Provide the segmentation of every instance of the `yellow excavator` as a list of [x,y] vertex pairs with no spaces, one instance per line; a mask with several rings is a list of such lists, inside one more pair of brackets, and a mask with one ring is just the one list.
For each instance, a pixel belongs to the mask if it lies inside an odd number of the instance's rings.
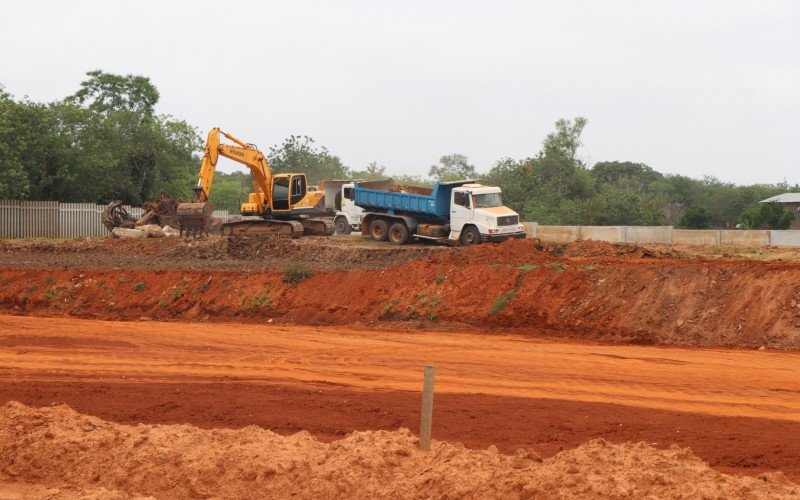
[[[273,174],[265,156],[255,145],[247,143],[215,127],[208,134],[193,201],[179,204],[177,210],[178,219],[182,234],[207,233],[213,208],[208,201],[219,155],[248,166],[252,174],[253,192],[249,194],[247,202],[242,204],[240,210],[245,219],[240,221],[223,223],[221,229],[222,235],[257,234],[284,234],[295,238],[305,235],[332,235],[335,229],[331,220],[313,217],[325,213],[323,192],[309,191],[306,174],[300,173]],[[219,136],[223,136],[234,144],[222,143]]]

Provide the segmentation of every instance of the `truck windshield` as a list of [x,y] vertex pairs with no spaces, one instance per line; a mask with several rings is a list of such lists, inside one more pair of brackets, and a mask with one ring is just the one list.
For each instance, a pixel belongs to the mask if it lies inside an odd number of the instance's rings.
[[484,208],[499,207],[503,206],[501,195],[500,193],[488,193],[484,194],[473,195],[474,200],[473,200],[475,208]]

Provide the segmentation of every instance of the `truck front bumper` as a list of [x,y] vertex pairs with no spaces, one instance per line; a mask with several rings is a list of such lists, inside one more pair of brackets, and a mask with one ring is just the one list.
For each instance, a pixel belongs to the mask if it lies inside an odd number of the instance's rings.
[[523,239],[526,237],[526,233],[523,231],[519,232],[510,233],[492,234],[482,234],[481,237],[482,242],[501,242],[505,241],[509,239]]

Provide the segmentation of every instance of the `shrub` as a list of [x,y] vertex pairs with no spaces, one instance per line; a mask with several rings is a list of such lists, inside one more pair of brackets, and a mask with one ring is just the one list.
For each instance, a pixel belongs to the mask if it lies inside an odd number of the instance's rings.
[[496,314],[505,309],[510,302],[515,298],[517,291],[515,289],[500,296],[490,305],[489,312],[491,314]]
[[777,202],[771,202],[767,203],[760,203],[746,210],[740,217],[740,221],[746,229],[762,229],[783,230],[789,228],[795,217],[795,213],[786,210],[785,206]]
[[138,282],[133,286],[133,290],[138,292],[139,291],[143,291],[145,288],[145,284],[142,282]]
[[705,207],[697,205],[695,205],[688,208],[681,217],[678,224],[680,228],[693,229],[705,229],[709,228],[713,217],[711,212]]
[[299,265],[291,265],[284,270],[284,281],[291,283],[296,283],[310,278],[313,274],[311,271],[304,267]]

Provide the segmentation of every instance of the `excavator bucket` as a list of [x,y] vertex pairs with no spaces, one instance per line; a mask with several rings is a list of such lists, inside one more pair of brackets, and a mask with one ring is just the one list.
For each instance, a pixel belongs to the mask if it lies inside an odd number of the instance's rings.
[[213,211],[213,204],[209,202],[191,203],[180,203],[177,208],[177,214],[181,235],[189,235],[196,236],[202,234],[208,234],[208,229]]

